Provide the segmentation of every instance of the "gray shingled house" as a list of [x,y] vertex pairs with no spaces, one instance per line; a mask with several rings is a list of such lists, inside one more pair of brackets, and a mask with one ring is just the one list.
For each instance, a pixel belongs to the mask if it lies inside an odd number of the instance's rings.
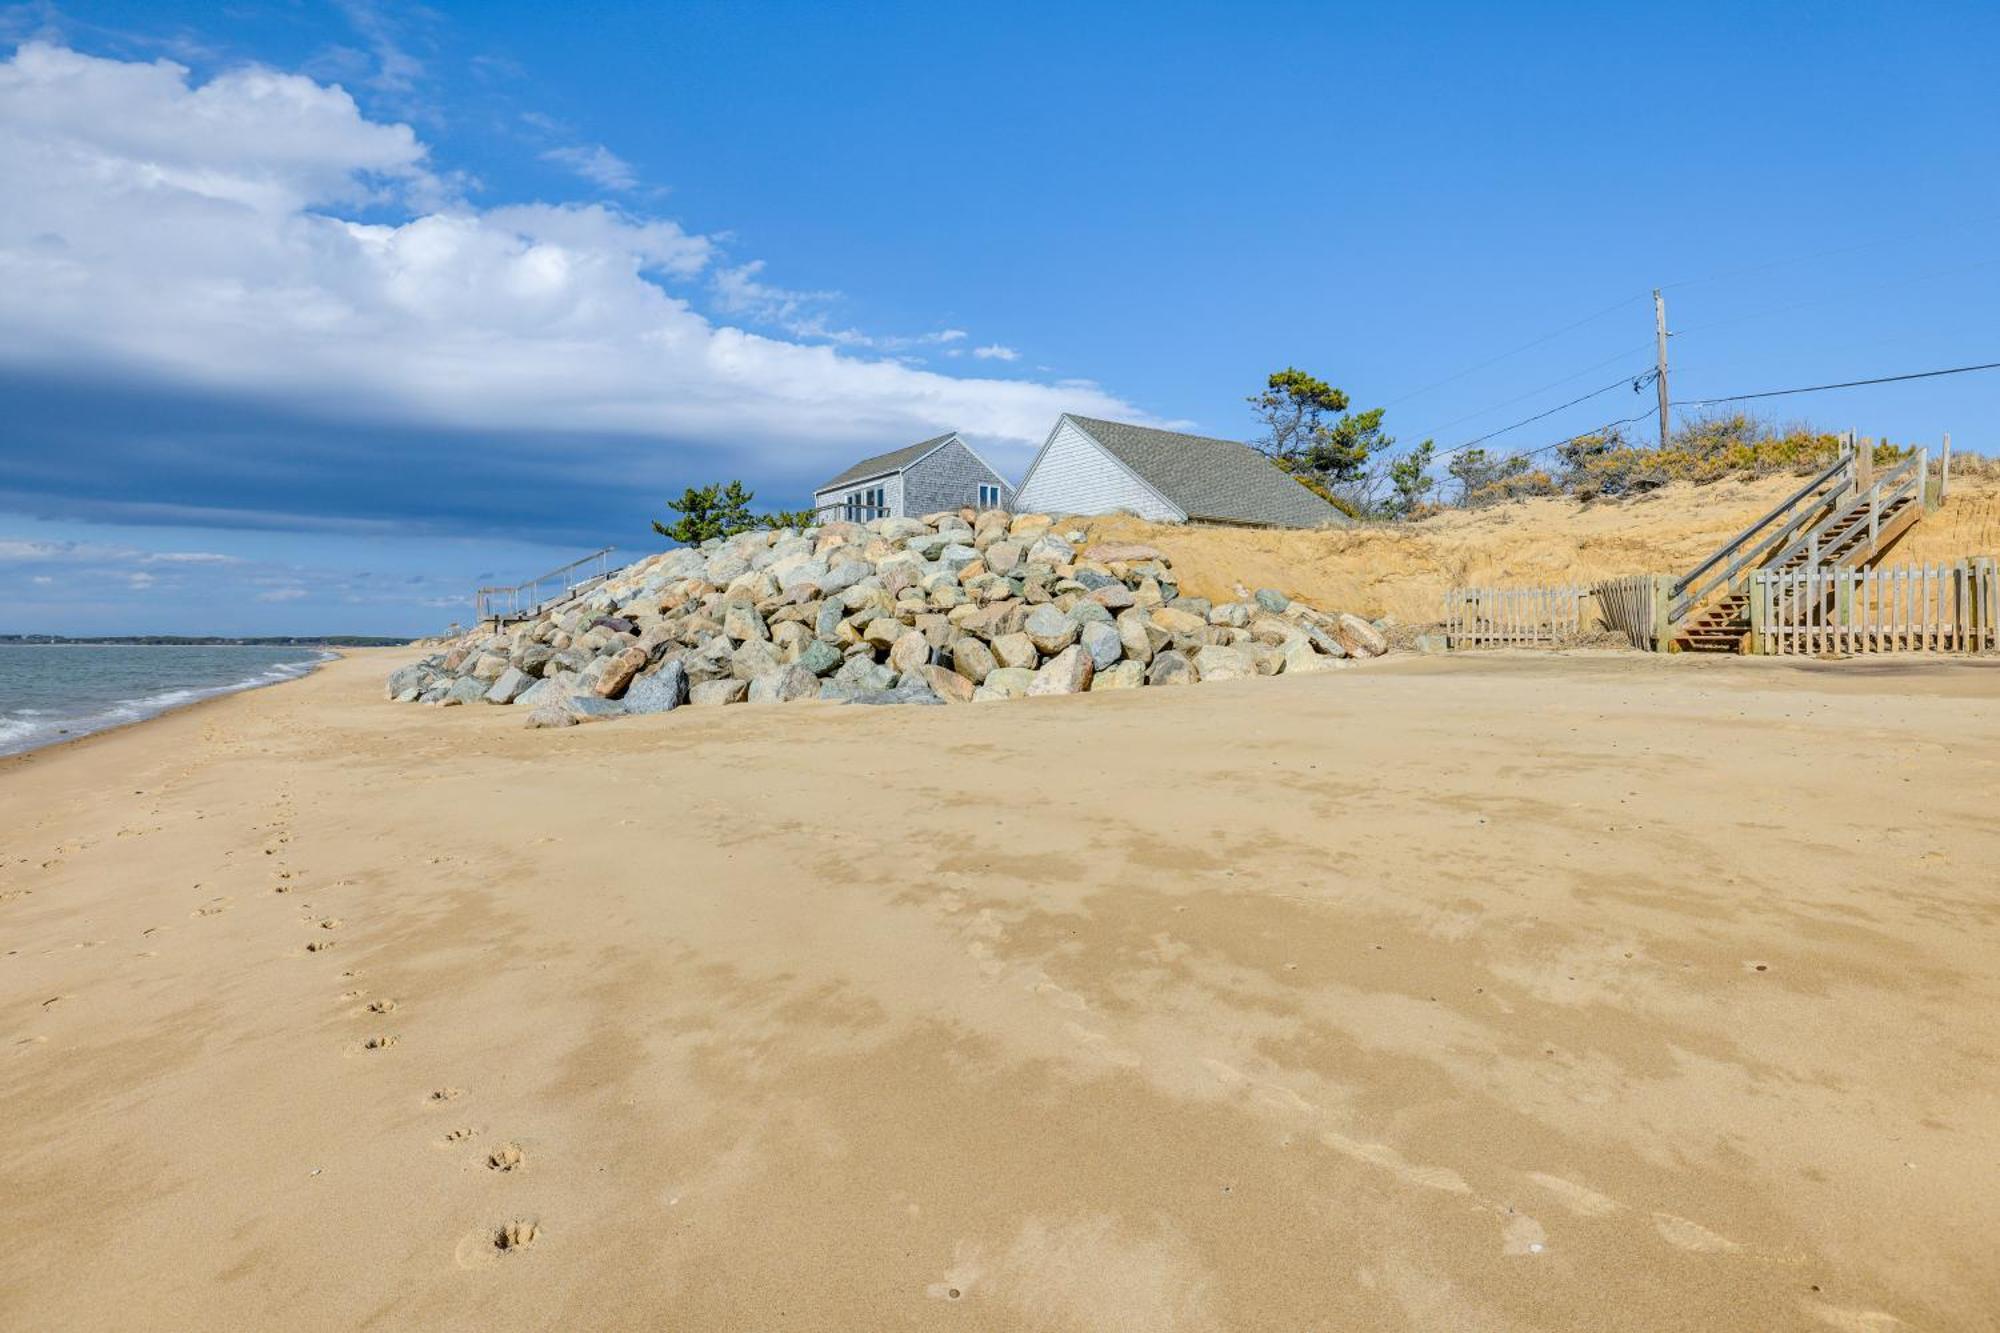
[[819,521],[842,519],[863,522],[882,517],[912,517],[969,506],[979,509],[1011,509],[1015,489],[968,447],[955,431],[890,452],[863,459],[814,491],[814,507]]
[[1015,499],[1018,509],[1034,512],[1096,514],[1126,511],[1158,522],[1192,521],[1267,527],[1344,526],[1352,520],[1244,443],[1064,414],[1032,463]]

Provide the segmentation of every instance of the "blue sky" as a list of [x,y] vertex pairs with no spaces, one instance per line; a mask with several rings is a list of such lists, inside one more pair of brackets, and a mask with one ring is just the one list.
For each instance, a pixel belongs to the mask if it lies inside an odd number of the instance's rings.
[[[0,7],[0,597],[0,632],[425,632],[462,613],[470,585],[525,577],[603,543],[644,550],[666,494],[739,475],[771,506],[791,507],[852,458],[956,427],[1015,476],[1062,409],[1250,436],[1244,399],[1270,370],[1295,363],[1388,410],[1391,433],[1452,446],[1649,367],[1652,287],[1668,288],[1678,400],[1997,360],[2000,10],[1990,5],[1431,6],[471,4],[241,0],[229,6],[150,2]],[[1994,452],[2000,373],[1772,400],[1767,416]],[[1622,387],[1493,441],[1531,448],[1649,405]]]

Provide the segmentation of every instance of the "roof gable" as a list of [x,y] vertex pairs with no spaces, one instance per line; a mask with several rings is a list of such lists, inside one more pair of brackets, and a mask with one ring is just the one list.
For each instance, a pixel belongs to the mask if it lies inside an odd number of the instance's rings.
[[1346,516],[1275,466],[1269,459],[1244,443],[1066,414],[1072,423],[1137,476],[1192,519],[1291,526],[1313,526],[1349,523]]
[[861,460],[816,489],[822,491],[862,480],[895,473],[903,470],[958,437],[955,430],[899,449]]

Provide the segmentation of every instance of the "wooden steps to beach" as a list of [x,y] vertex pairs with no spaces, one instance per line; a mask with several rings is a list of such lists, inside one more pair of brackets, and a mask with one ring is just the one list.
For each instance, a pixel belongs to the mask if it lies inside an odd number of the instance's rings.
[[1861,467],[1856,451],[1848,449],[1840,460],[1721,547],[1674,585],[1670,621],[1675,627],[1671,639],[1675,651],[1737,653],[1749,651],[1752,636],[1750,579],[1757,573],[1797,573],[1814,569],[1867,568],[1882,557],[1925,514],[1929,451],[1921,450],[1875,478],[1872,467]]

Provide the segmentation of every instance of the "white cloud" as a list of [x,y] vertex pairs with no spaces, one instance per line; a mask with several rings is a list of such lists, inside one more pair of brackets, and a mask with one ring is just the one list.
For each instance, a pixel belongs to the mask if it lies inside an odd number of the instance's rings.
[[[998,443],[1037,443],[1060,410],[1130,417],[1136,410],[1092,384],[948,377],[883,358],[884,354],[963,340],[958,328],[896,340],[829,328],[809,308],[832,297],[763,283],[759,263],[719,267],[716,240],[598,205],[542,204],[479,210],[459,200],[409,127],[370,121],[341,88],[262,68],[235,70],[196,86],[183,66],[102,59],[31,42],[0,66],[0,362],[31,369],[126,375],[274,400],[339,419],[509,432],[612,433],[785,452],[786,465],[814,472],[866,446],[951,427]],[[794,342],[711,321],[667,284],[711,271],[720,309],[790,329]],[[402,220],[373,221],[362,210],[387,204]]]
[[298,600],[308,596],[307,589],[297,586],[288,586],[273,588],[257,594],[256,600],[260,602],[277,603]]
[[183,565],[218,565],[238,563],[238,557],[208,552],[152,552],[142,557],[145,563]]
[[549,149],[540,154],[542,159],[565,167],[582,178],[607,190],[626,191],[637,185],[637,175],[631,165],[602,145],[573,145]]
[[998,344],[992,344],[972,348],[972,355],[980,359],[999,360],[1005,362],[1012,362],[1019,359],[1020,353],[1014,348]]

